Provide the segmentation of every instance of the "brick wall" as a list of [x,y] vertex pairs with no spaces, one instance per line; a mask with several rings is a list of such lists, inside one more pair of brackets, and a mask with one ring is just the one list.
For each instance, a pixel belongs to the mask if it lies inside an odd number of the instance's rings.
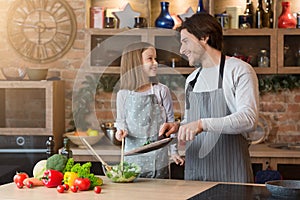
[[[300,141],[300,89],[292,91],[279,93],[275,94],[271,93],[261,97],[260,110],[270,121],[273,127],[270,133],[268,140],[273,142]],[[85,49],[85,36],[84,32],[85,22],[85,1],[81,0],[67,0],[73,9],[77,19],[77,34],[76,39],[71,49],[63,57],[52,63],[40,66],[49,68],[49,74],[58,74],[66,83],[65,93],[66,105],[66,121],[65,119],[66,129],[70,128],[69,122],[72,120],[72,96],[74,81],[76,78],[77,72],[85,58],[84,47]],[[15,66],[34,67],[38,65],[36,64],[25,61],[12,50],[7,41],[7,35],[6,31],[7,21],[7,13],[8,9],[15,0],[0,0],[0,67]],[[95,108],[96,115],[98,118],[99,122],[106,121],[113,121],[115,113],[114,102],[112,102],[113,94],[108,92],[101,91],[96,97]],[[183,108],[184,96],[182,92],[174,91],[173,96],[175,112],[182,112]],[[0,74],[0,78],[3,78],[1,72]]]

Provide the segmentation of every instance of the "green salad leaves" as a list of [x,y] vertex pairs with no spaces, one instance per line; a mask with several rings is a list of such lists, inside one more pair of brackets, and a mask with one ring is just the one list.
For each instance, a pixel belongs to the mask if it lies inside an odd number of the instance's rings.
[[108,171],[106,171],[106,176],[114,182],[121,183],[131,182],[135,179],[137,178],[141,171],[141,168],[137,165],[134,163],[123,162],[123,173],[122,171],[121,164],[116,165],[112,166],[112,169]]

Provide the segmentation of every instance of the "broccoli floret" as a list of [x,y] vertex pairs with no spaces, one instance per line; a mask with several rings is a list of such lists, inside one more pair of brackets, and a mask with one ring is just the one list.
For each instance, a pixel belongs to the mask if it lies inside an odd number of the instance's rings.
[[71,170],[74,165],[74,159],[73,158],[69,158],[63,171],[63,173],[68,172],[72,171]]
[[67,157],[60,154],[55,154],[53,155],[47,159],[46,168],[48,169],[52,169],[54,170],[61,171],[61,173],[64,169],[66,165],[68,159]]

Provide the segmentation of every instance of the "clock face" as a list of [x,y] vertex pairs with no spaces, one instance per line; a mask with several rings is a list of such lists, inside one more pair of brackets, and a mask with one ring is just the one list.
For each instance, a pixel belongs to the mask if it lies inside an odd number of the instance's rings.
[[45,63],[53,61],[64,55],[71,47],[74,41],[76,34],[76,18],[71,7],[69,5],[65,0],[16,0],[14,3],[8,13],[8,17],[7,28],[9,41],[12,46],[21,56],[30,61],[37,63]]

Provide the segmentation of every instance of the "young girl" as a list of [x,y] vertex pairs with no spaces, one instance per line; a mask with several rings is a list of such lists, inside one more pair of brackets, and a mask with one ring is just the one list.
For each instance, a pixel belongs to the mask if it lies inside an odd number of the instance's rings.
[[[138,42],[130,45],[124,49],[121,60],[121,66],[120,89],[117,94],[117,114],[116,125],[117,129],[116,138],[120,141],[125,137],[125,152],[142,146],[149,141],[156,141],[160,127],[165,122],[174,122],[173,104],[170,92],[168,87],[158,82],[156,77],[157,73],[158,64],[156,60],[156,49],[151,44],[143,42]],[[169,178],[168,164],[169,164],[168,148],[165,147],[154,151],[138,155],[129,156],[125,156],[124,161],[138,164],[142,168],[140,177],[155,178]],[[177,153],[176,144],[171,144],[171,155],[175,162],[182,165],[184,161]]]

